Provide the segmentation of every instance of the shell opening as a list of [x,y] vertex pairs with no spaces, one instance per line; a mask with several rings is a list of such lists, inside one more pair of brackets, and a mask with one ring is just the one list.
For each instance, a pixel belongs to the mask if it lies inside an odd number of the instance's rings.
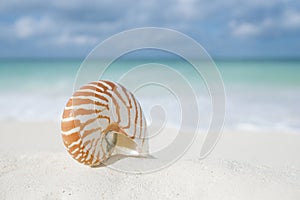
[[114,131],[110,131],[106,133],[106,137],[105,138],[107,142],[109,150],[112,150],[113,148],[113,154],[118,155],[136,156],[140,155],[140,152],[138,146],[133,139],[129,137],[122,133]]

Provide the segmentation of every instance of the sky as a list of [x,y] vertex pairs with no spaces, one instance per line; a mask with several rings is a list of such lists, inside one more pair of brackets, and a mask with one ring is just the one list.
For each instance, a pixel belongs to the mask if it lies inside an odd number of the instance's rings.
[[83,58],[99,43],[112,35],[129,29],[143,27],[159,27],[170,28],[181,32],[191,37],[201,44],[213,58],[300,58],[300,0],[170,0],[120,0],[116,1],[110,0],[87,1],[81,0],[54,0],[50,1],[32,0],[0,0],[0,58]]

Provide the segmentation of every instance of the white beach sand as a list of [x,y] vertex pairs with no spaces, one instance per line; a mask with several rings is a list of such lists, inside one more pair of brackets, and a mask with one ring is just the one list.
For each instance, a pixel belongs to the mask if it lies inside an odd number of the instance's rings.
[[169,167],[155,173],[136,175],[118,172],[106,167],[92,168],[78,164],[65,151],[59,134],[59,124],[54,122],[0,122],[0,199],[232,199],[270,199],[274,200],[281,199],[295,200],[300,199],[300,135],[285,133],[269,133],[231,132],[225,131],[213,152],[205,160],[198,160],[192,156],[200,150],[195,144],[185,157]]

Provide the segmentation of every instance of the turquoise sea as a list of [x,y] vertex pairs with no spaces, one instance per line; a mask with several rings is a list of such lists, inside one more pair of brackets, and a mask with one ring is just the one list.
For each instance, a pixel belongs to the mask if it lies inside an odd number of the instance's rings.
[[[279,131],[300,133],[300,61],[294,60],[216,60],[215,62],[223,78],[226,91],[226,120],[223,128],[233,130],[268,131]],[[73,91],[73,84],[75,80],[77,72],[82,62],[80,59],[74,59],[64,60],[0,60],[0,120],[39,121],[51,120],[59,121],[61,113],[67,100],[71,95]],[[170,67],[180,72],[186,80],[194,83],[200,87],[195,90],[199,98],[200,114],[205,112],[208,117],[210,103],[210,98],[209,93],[205,90],[203,81],[199,81],[199,77],[195,76],[193,71],[185,64],[171,60],[162,60],[161,63]],[[128,60],[113,64],[106,78],[113,80],[125,73],[132,67],[142,64],[149,63],[149,61],[135,60]],[[153,92],[149,95],[140,96],[140,103],[145,106],[149,102],[153,104],[163,99],[172,109],[172,101],[164,92],[158,93]],[[160,74],[156,71],[155,73],[148,65],[148,70],[142,74],[137,74],[134,78],[139,79],[144,75],[148,76],[152,73]],[[95,67],[86,76],[94,77],[97,72],[97,63]],[[206,123],[209,123],[209,117],[200,118]],[[175,79],[173,83],[176,87],[182,87]],[[160,78],[163,79],[169,75],[162,73]],[[172,122],[176,124],[176,119]],[[172,111],[176,112],[176,108]]]

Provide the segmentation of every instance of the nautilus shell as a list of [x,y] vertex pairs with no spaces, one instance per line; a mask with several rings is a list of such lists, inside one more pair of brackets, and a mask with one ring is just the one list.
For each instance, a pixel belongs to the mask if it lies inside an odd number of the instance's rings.
[[98,166],[112,156],[120,154],[133,156],[144,155],[148,154],[146,122],[140,105],[132,93],[120,84],[114,82],[103,80],[100,81],[88,83],[75,92],[67,103],[62,116],[61,128],[63,141],[66,148],[70,155],[77,161],[86,165],[94,166]]

